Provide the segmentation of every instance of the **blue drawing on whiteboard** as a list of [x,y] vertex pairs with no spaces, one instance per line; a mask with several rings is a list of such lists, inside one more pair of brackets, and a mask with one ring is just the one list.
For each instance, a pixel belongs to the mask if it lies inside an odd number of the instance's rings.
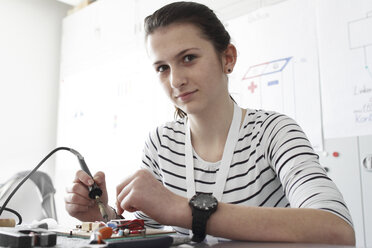
[[268,86],[278,85],[279,83],[279,81],[277,80],[273,80],[275,81],[270,81],[266,84],[268,84]]
[[289,56],[287,57],[281,58],[249,66],[242,78],[242,91],[248,93],[246,102],[250,102],[253,107],[285,113],[293,118],[296,118],[296,107],[295,87],[293,70],[294,56]]
[[292,57],[286,57],[288,58],[284,58],[271,61],[255,65],[249,67],[247,71],[241,80],[245,80],[259,77],[275,73],[282,72],[287,65],[289,61],[290,61]]

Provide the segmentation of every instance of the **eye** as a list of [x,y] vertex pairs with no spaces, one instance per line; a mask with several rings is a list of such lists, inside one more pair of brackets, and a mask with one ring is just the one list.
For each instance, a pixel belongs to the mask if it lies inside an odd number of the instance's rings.
[[165,65],[161,65],[157,67],[156,70],[156,71],[161,73],[162,72],[163,72],[169,68],[169,66]]
[[189,54],[191,55],[186,55],[184,58],[184,62],[189,62],[193,61],[196,57],[195,55]]

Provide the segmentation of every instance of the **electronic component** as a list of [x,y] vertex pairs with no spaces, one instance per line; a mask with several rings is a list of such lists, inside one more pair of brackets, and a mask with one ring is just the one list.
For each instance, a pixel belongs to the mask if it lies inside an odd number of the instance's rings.
[[144,220],[140,219],[126,220],[122,219],[119,219],[115,220],[111,220],[111,221],[107,223],[107,226],[112,228],[117,237],[120,237],[134,235],[140,235],[144,237],[146,236],[146,229],[144,225]]
[[137,230],[144,229],[144,220],[142,219],[124,220],[126,219],[114,219],[116,220],[111,220],[111,221],[106,224],[114,228],[124,229]]
[[56,246],[57,234],[44,229],[38,228],[0,228],[0,247],[24,248],[35,247],[33,246],[45,247]]
[[105,226],[106,225],[102,222],[82,222],[81,229],[83,231],[88,231],[86,232],[93,231],[94,231],[100,228],[101,227]]
[[105,228],[110,228],[112,231],[112,237],[121,237],[132,236],[132,235],[136,236],[140,235],[144,237],[146,234],[146,229],[144,225],[144,220],[140,219],[127,220],[121,219],[115,219],[117,220],[112,220],[106,223],[102,222],[84,222],[80,225],[76,226],[81,232],[85,233],[92,233],[93,239],[97,240],[97,233],[94,237],[94,232],[105,230]]

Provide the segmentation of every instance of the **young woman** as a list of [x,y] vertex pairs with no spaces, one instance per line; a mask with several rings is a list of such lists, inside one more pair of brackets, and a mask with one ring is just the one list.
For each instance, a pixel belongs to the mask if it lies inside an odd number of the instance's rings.
[[[300,127],[291,118],[278,113],[260,110],[240,109],[228,93],[228,75],[233,71],[237,56],[236,48],[230,42],[230,36],[211,9],[201,4],[190,2],[177,2],[165,6],[145,19],[147,49],[160,83],[175,106],[178,119],[160,126],[150,133],[143,152],[142,168],[119,184],[117,188],[117,211],[120,215],[124,211],[136,212],[136,216],[145,219],[148,226],[155,227],[162,225],[174,226],[175,230],[187,234],[190,228],[195,241],[202,241],[206,234],[236,240],[334,243],[354,245],[355,241],[351,217],[340,193],[318,162],[318,158]],[[73,185],[68,188],[65,200],[68,213],[84,222],[103,219],[95,204],[88,196],[87,186],[94,181],[83,171],[78,171]],[[117,218],[115,211],[107,205],[107,195],[104,173],[98,172],[93,179],[104,191],[102,199],[110,218]]]

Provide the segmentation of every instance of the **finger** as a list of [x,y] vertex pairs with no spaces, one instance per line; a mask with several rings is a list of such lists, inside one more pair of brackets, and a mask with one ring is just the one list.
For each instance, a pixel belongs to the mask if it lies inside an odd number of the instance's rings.
[[117,197],[117,201],[120,203],[125,199],[130,192],[131,190],[131,185],[127,185],[126,187],[122,189],[122,190]]
[[76,194],[69,193],[64,196],[65,203],[71,204],[75,204],[85,206],[91,207],[94,206],[95,203],[94,200],[90,199],[88,199],[77,194]]
[[117,200],[116,205],[117,205],[118,213],[121,214],[124,212],[125,208],[123,207],[124,203],[122,203],[128,194],[130,193],[131,189],[131,184],[127,185],[125,186],[127,187],[122,188],[120,192],[119,192],[117,196]]
[[93,185],[94,181],[86,172],[82,170],[78,170],[75,175],[75,177],[74,182],[77,183],[83,183],[84,185],[89,186]]
[[100,171],[98,172],[94,175],[93,179],[96,183],[102,190],[106,190],[106,185],[105,176],[104,172]]
[[121,215],[125,212],[124,211],[120,205],[120,202],[117,200],[116,199],[116,203],[115,203],[117,211],[118,214]]
[[117,212],[120,216],[121,215],[125,212],[124,211],[121,207],[120,204],[120,202],[116,201],[116,206]]
[[121,183],[117,185],[116,190],[116,195],[118,196],[125,187],[134,179],[135,175],[133,174],[124,179]]
[[[118,213],[122,214],[124,210],[127,210],[132,212],[137,210],[137,208],[132,206],[130,206],[135,200],[133,197],[136,195],[132,195],[132,196],[128,198],[128,194],[135,188],[135,184],[138,185],[137,183],[142,183],[140,182],[144,180],[146,181],[148,176],[152,176],[148,171],[144,169],[139,169],[141,170],[138,170],[133,174],[129,176],[125,179],[116,187],[117,195],[117,199],[116,206],[117,204]],[[125,204],[128,207],[124,207]]]
[[134,204],[133,206],[134,202],[132,200],[133,197],[132,196],[133,192],[131,190],[127,195],[120,203],[120,207],[124,210],[129,212],[133,212],[138,211],[138,209]]
[[80,196],[81,197],[85,198],[89,200],[89,192],[88,188],[84,185],[80,183],[74,183],[71,185],[66,187],[66,192],[69,193],[76,194]]
[[116,187],[117,195],[117,197],[124,187],[125,187],[135,179],[138,178],[142,178],[146,177],[149,172],[148,171],[144,169],[139,169],[141,170],[138,170],[134,173],[126,178]]
[[86,205],[80,205],[76,204],[66,203],[65,206],[66,211],[72,216],[74,217],[77,216],[81,213],[83,213],[87,212],[90,208]]

